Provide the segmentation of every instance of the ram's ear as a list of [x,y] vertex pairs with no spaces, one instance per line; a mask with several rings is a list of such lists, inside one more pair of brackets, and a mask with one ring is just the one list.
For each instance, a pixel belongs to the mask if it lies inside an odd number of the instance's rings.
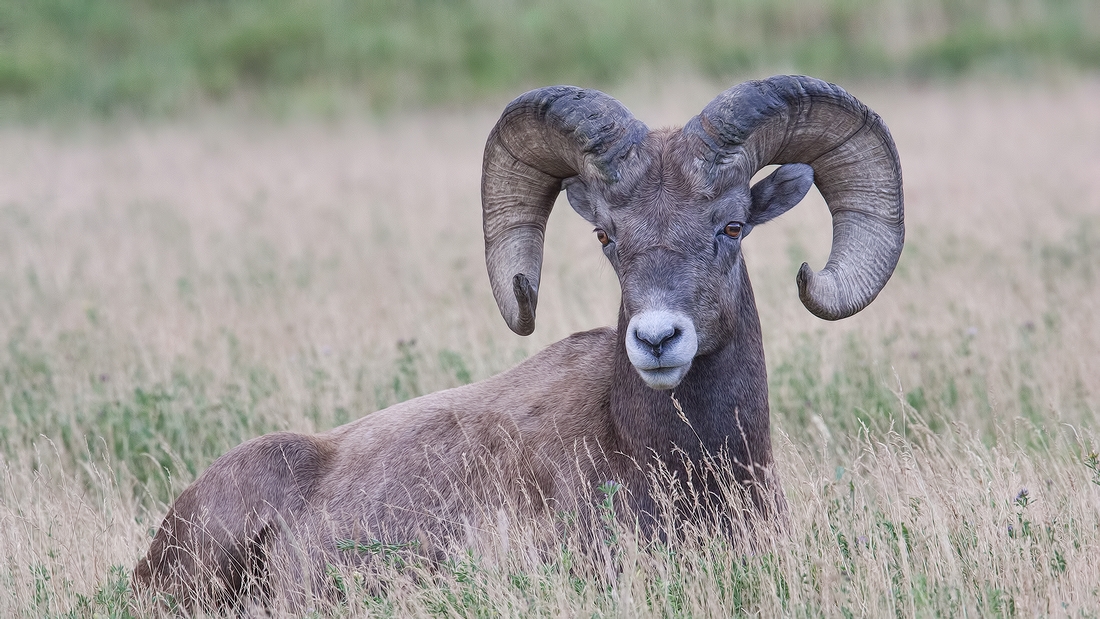
[[814,180],[814,172],[810,165],[800,163],[781,165],[771,174],[754,185],[751,190],[751,204],[747,223],[751,226],[760,225],[777,217],[795,206],[807,193]]
[[596,226],[596,212],[595,205],[590,188],[578,175],[564,179],[562,182],[562,187],[566,192],[568,200],[572,208],[583,218],[590,223]]

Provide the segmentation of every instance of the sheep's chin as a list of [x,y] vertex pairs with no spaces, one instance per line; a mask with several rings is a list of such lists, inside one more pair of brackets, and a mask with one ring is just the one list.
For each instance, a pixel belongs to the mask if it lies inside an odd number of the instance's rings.
[[672,367],[665,367],[642,370],[644,369],[635,368],[645,383],[651,388],[657,390],[670,390],[679,385],[690,368],[691,362],[683,365]]

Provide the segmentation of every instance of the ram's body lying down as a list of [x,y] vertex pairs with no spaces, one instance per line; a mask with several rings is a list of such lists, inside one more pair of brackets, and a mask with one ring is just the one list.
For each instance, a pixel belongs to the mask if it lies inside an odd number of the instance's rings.
[[[658,528],[648,473],[654,465],[677,474],[688,464],[720,453],[763,513],[783,504],[772,466],[766,374],[758,314],[739,244],[754,228],[794,207],[815,181],[833,213],[833,249],[820,274],[803,265],[797,279],[801,299],[815,315],[832,320],[852,315],[871,302],[888,280],[900,255],[904,234],[900,163],[888,131],[879,117],[838,87],[811,78],[782,76],[739,85],[723,93],[682,129],[651,131],[615,100],[599,92],[569,87],[544,88],[525,94],[508,106],[486,144],[482,188],[487,267],[496,300],[511,329],[526,336],[534,328],[545,223],[558,193],[565,188],[572,207],[596,227],[596,236],[622,284],[622,302],[616,327],[575,334],[503,374],[476,384],[411,400],[320,435],[272,434],[246,442],[219,459],[177,498],[133,578],[137,589],[171,596],[186,608],[221,608],[253,595],[304,604],[307,595],[333,593],[326,565],[362,562],[361,554],[340,549],[340,540],[416,542],[428,552],[444,552],[454,545],[475,545],[500,515],[551,520],[558,511],[574,511],[582,527],[598,524],[591,510],[597,486],[611,480],[623,486],[627,512],[649,533]],[[708,511],[721,510],[724,495],[705,477],[696,481]],[[753,186],[749,181],[761,167],[787,163]],[[698,505],[678,506],[678,518],[691,518]]]

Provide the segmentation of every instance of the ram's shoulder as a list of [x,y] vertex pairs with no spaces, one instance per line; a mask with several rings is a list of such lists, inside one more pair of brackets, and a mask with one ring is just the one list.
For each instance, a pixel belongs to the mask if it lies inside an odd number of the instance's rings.
[[553,364],[562,367],[569,367],[594,362],[610,366],[615,347],[616,330],[610,326],[575,333],[547,347],[516,368],[516,370],[528,365],[542,367]]
[[507,371],[482,381],[421,396],[373,413],[331,431],[332,435],[357,434],[398,434],[416,428],[424,430],[462,424],[477,419],[492,423],[498,415],[523,416],[524,411],[575,406],[606,400],[609,392],[616,332],[615,328],[605,327],[573,334],[551,345]]

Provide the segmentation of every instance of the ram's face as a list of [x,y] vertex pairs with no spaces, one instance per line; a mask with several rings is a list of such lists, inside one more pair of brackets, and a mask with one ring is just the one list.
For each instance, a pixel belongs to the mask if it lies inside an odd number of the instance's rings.
[[[749,179],[730,175],[706,174],[680,132],[660,132],[649,135],[633,165],[616,185],[593,187],[575,178],[565,183],[573,207],[595,226],[595,237],[619,277],[627,329],[622,334],[627,354],[638,373],[651,388],[664,390],[676,387],[687,374],[696,356],[711,354],[723,348],[737,327],[742,287],[747,286],[740,243],[754,226],[788,209],[800,200],[813,181],[810,166],[789,166],[778,181],[773,176],[761,182],[761,188],[750,190]],[[786,190],[762,196],[765,186]]]
[[[729,344],[740,320],[755,312],[741,255],[741,244],[752,229],[791,208],[816,181],[832,213],[833,243],[828,264],[817,274],[805,263],[796,277],[800,299],[811,313],[828,320],[843,319],[865,308],[882,289],[897,263],[905,237],[900,164],[890,133],[877,115],[837,86],[804,76],[777,76],[738,85],[720,94],[680,130],[651,131],[617,100],[597,91],[557,85],[531,91],[509,103],[487,140],[483,161],[482,204],[487,270],[500,313],[513,331],[524,336],[534,331],[546,221],[563,185],[575,210],[590,222],[621,282],[625,323],[621,334],[626,354],[647,384],[658,389],[672,389],[687,375],[696,356],[712,354]],[[784,162],[771,176],[750,187],[750,178],[764,166]]]

